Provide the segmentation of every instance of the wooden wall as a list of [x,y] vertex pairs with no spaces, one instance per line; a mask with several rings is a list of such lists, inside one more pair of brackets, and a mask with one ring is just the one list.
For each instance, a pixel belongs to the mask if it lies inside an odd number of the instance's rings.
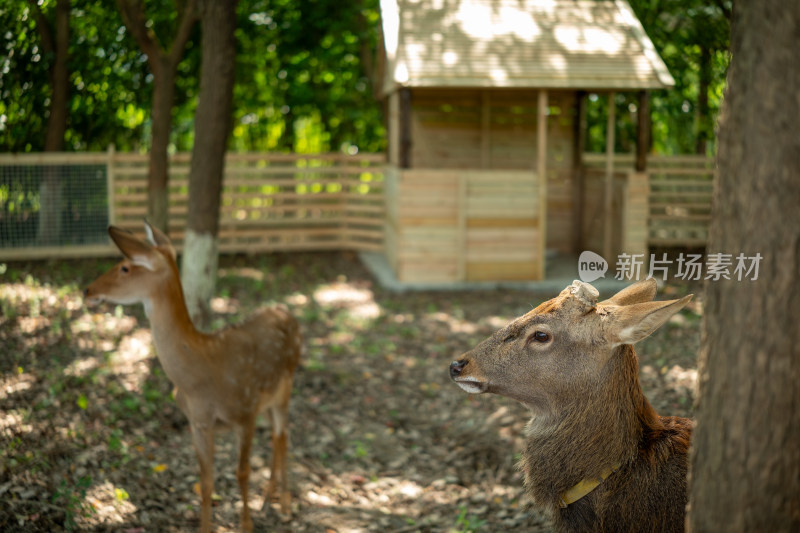
[[542,215],[539,204],[540,185],[533,171],[506,170],[485,171],[470,169],[405,169],[389,168],[385,173],[387,197],[387,228],[385,232],[386,254],[398,280],[406,282],[445,282],[468,281],[530,280],[543,279],[543,242],[541,238]]
[[[627,197],[632,200],[624,214],[626,220],[623,224],[625,250],[641,250],[646,252],[647,246],[660,247],[704,247],[707,241],[711,212],[711,202],[715,172],[714,159],[701,155],[650,155],[647,159],[647,170],[640,175],[633,170],[634,157],[630,154],[615,154],[614,166],[619,176],[626,175]],[[601,179],[606,156],[602,154],[586,153],[581,156],[589,179]],[[585,196],[590,197],[595,193],[588,190]],[[587,183],[586,187],[593,187],[592,183]]]
[[[537,154],[537,90],[493,89],[413,89],[411,93],[412,114],[410,159],[412,169],[536,170]],[[548,91],[547,146],[547,235],[546,248],[570,253],[573,225],[573,165],[575,106],[576,98],[575,91]],[[390,116],[390,131],[398,129],[392,122],[396,116]]]
[[[581,236],[581,249],[590,250],[602,255],[604,254],[604,234],[605,222],[608,218],[605,212],[605,172],[588,168],[584,173],[584,209],[582,221],[583,225]],[[621,237],[620,228],[622,219],[621,215],[625,182],[627,173],[615,173],[613,177],[611,219],[612,229],[612,242],[610,248],[615,255],[621,250]]]

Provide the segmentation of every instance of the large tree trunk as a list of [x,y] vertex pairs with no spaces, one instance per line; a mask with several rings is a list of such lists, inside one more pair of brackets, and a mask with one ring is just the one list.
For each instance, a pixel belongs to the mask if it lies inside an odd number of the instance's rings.
[[124,23],[148,59],[148,64],[153,76],[153,96],[151,113],[152,131],[148,178],[148,200],[147,217],[152,225],[168,233],[168,149],[171,130],[177,68],[183,56],[185,47],[197,18],[196,1],[190,0],[185,3],[179,17],[175,35],[170,46],[166,50],[162,49],[154,32],[146,17],[143,0],[116,0]]
[[[700,387],[691,461],[689,526],[693,532],[720,531],[753,532],[800,532],[800,293],[798,281],[800,274],[800,140],[800,76],[796,51],[800,26],[800,3],[780,0],[740,0],[734,3],[729,81],[721,118],[718,160],[719,177],[715,186],[713,219],[708,252],[732,253],[731,280],[707,281],[703,339],[699,365]],[[740,282],[734,272],[739,252],[749,257],[762,255],[757,281],[752,273]]]
[[210,318],[209,302],[215,288],[218,255],[217,242],[221,189],[228,138],[230,134],[236,51],[235,46],[236,8],[237,0],[201,0],[199,4],[202,30],[202,60],[199,98],[195,121],[195,135],[189,180],[189,207],[182,265],[182,276],[188,308],[195,323],[200,327],[206,327]]
[[[31,1],[44,52],[54,57],[49,70],[51,85],[51,99],[44,143],[44,152],[64,151],[64,140],[67,124],[69,93],[69,72],[68,68],[69,46],[69,26],[70,0],[56,0],[54,23],[50,22],[41,10],[38,3]],[[44,167],[40,188],[40,202],[38,240],[41,244],[56,245],[61,237],[62,209],[62,187],[60,167]]]

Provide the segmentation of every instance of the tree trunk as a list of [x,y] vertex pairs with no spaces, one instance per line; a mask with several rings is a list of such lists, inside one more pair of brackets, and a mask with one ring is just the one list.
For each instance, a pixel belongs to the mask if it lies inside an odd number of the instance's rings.
[[147,18],[142,0],[117,0],[118,7],[124,23],[147,58],[149,67],[153,76],[153,99],[151,112],[152,134],[149,163],[148,182],[148,201],[147,216],[151,224],[167,233],[168,229],[168,152],[169,140],[172,127],[172,108],[174,103],[175,83],[178,67],[197,17],[195,0],[187,0],[180,13],[175,34],[170,48],[163,50]]
[[711,65],[711,51],[708,46],[701,45],[699,68],[698,103],[697,104],[697,127],[695,153],[705,155],[707,150],[707,142],[711,135],[713,128],[710,123],[709,92],[711,81],[712,70]]
[[157,69],[151,67],[154,77],[152,112],[152,136],[149,162],[148,185],[148,219],[152,225],[168,233],[168,152],[169,140],[172,124],[172,110],[174,99],[176,71],[166,58],[153,58],[150,64],[161,63]]
[[189,207],[182,265],[182,275],[188,309],[198,328],[207,326],[210,316],[209,302],[215,287],[217,264],[217,242],[221,189],[227,143],[230,134],[236,51],[234,30],[236,26],[236,0],[201,0],[199,4],[202,30],[202,60],[199,98],[195,121],[195,135],[189,180]]
[[[741,0],[734,3],[729,80],[721,120],[717,161],[719,174],[715,187],[713,219],[708,251],[734,254],[730,280],[706,281],[706,299],[702,346],[699,362],[699,392],[696,427],[691,457],[689,525],[691,532],[745,531],[800,532],[800,329],[797,324],[800,313],[800,208],[800,180],[796,174],[800,164],[800,98],[800,71],[797,67],[796,48],[800,23],[800,3],[777,0]],[[757,281],[752,274],[739,282],[734,270],[739,252],[749,257],[762,255]]]
[[292,153],[295,149],[295,144],[296,140],[295,133],[295,124],[294,126],[295,117],[291,107],[283,116],[284,128],[280,140],[280,146]]
[[[44,152],[64,151],[64,140],[67,124],[69,93],[69,72],[67,63],[69,47],[69,26],[70,4],[69,0],[57,0],[53,26],[36,6],[37,26],[42,37],[43,48],[45,52],[53,55],[53,62],[50,67],[51,99],[44,143]],[[40,244],[51,245],[58,244],[61,236],[62,214],[62,193],[61,168],[53,166],[44,166],[40,188],[40,202],[38,240]]]
[[55,37],[53,53],[55,58],[50,70],[52,87],[52,97],[50,105],[47,129],[45,137],[44,151],[64,151],[64,139],[67,126],[67,109],[69,98],[69,74],[68,65],[70,0],[58,0],[55,9]]

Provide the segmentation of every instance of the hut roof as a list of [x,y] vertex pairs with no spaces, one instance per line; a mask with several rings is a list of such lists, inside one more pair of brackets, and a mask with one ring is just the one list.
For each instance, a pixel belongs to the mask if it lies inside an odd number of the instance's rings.
[[621,0],[381,0],[386,69],[383,89],[386,94],[400,87],[527,87],[593,89],[656,89],[674,85],[674,80],[627,2]]

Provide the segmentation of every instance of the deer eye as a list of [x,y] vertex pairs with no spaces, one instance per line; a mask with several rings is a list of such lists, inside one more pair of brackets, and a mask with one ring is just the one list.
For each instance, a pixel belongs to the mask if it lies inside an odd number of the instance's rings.
[[551,336],[549,333],[539,330],[537,330],[529,337],[529,341],[535,341],[541,343],[545,343],[551,340]]
[[128,266],[126,265],[122,265],[120,269],[122,273],[126,274],[129,273],[130,270]]

